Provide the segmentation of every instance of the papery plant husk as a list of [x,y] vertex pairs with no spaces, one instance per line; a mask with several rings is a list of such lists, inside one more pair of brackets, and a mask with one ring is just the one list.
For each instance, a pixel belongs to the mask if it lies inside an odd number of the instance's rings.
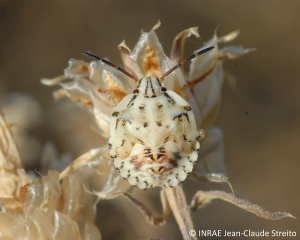
[[96,172],[94,166],[87,163],[83,165],[78,169],[69,171],[60,182],[60,174],[56,171],[49,171],[47,175],[31,180],[24,170],[11,131],[11,125],[6,123],[1,114],[0,119],[0,181],[1,185],[0,192],[0,204],[1,208],[0,217],[0,239],[5,239],[9,240],[22,239],[26,240],[33,239],[37,240],[52,239],[60,240],[65,239],[74,239],[101,240],[101,235],[98,229],[93,223],[95,219],[94,196],[85,191],[83,185],[89,185],[88,179]]

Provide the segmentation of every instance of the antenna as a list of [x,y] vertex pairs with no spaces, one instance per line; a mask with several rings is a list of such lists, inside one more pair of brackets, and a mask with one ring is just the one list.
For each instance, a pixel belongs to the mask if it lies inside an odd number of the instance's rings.
[[160,79],[160,83],[162,83],[165,77],[169,75],[172,72],[183,64],[187,62],[188,62],[194,58],[198,55],[200,55],[208,51],[209,51],[215,47],[213,46],[211,47],[209,47],[204,49],[197,52],[185,59],[181,62],[176,65],[164,74],[163,75]]
[[100,61],[110,66],[115,68],[128,76],[134,80],[137,81],[137,78],[129,73],[123,69],[117,66],[111,62],[108,61],[104,59],[99,58],[99,57],[94,55],[90,53],[83,52],[83,54],[89,57]]

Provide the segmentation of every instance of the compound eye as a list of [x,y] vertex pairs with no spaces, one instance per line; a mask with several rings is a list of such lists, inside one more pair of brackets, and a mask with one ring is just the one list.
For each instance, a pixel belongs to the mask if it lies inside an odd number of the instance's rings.
[[162,87],[161,90],[161,92],[166,92],[168,90],[164,87]]
[[139,94],[139,90],[137,89],[136,88],[133,92],[133,94]]

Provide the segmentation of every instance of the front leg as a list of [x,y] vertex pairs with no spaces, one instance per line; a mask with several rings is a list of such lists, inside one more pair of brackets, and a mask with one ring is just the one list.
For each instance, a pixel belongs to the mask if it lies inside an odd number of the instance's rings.
[[145,206],[140,202],[129,194],[121,192],[122,193],[116,193],[107,197],[108,198],[116,196],[123,196],[136,206],[139,211],[143,214],[145,218],[151,225],[158,226],[163,226],[166,222],[171,212],[169,204],[167,200],[166,195],[165,189],[162,189],[160,193],[160,195],[162,206],[163,212],[161,216],[155,217],[153,215],[148,209],[146,206]]

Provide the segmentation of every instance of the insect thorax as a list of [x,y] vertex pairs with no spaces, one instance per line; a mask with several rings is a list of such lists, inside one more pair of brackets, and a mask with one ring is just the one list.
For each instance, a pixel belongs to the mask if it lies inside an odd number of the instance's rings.
[[162,87],[158,79],[153,77],[146,77],[140,80],[137,91],[132,94],[127,95],[118,105],[112,115],[112,120],[110,126],[110,137],[109,142],[110,154],[114,162],[115,167],[120,171],[122,177],[128,180],[130,184],[135,185],[142,189],[158,186],[172,187],[185,180],[187,176],[193,169],[193,164],[197,161],[198,153],[200,146],[198,139],[199,133],[197,132],[196,121],[193,113],[189,104],[177,94]]

